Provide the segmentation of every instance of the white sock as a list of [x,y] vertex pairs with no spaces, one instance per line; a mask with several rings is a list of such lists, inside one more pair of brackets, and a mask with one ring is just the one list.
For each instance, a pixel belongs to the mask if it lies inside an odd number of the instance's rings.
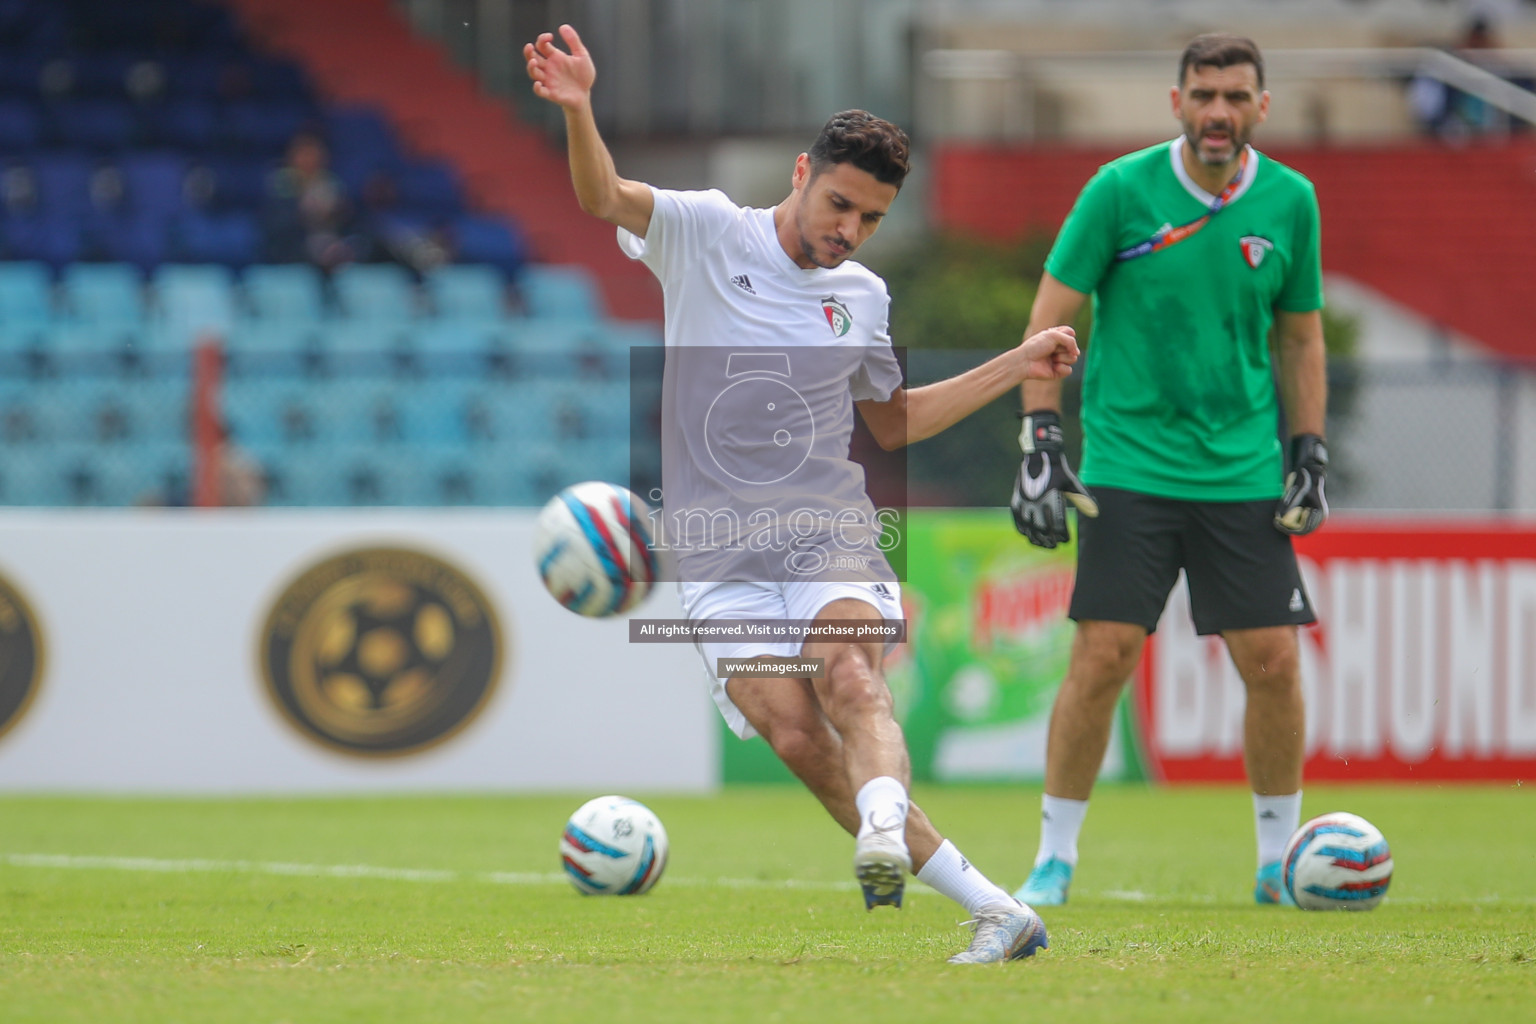
[[983,908],[998,905],[1013,905],[1016,901],[987,878],[966,859],[950,841],[946,840],[916,874],[918,879],[963,906],[968,913],[973,915]]
[[1077,842],[1088,809],[1088,801],[1055,797],[1047,794],[1042,796],[1042,809],[1040,842],[1035,863],[1037,867],[1053,857],[1075,866],[1078,860]]
[[1290,795],[1268,796],[1253,794],[1253,799],[1257,840],[1258,863],[1260,867],[1280,860],[1287,842],[1299,826],[1302,791]]
[[894,829],[900,836],[903,832],[908,810],[909,802],[905,788],[897,779],[887,776],[873,778],[863,785],[854,799],[860,815],[859,837],[863,836],[877,828],[883,831]]

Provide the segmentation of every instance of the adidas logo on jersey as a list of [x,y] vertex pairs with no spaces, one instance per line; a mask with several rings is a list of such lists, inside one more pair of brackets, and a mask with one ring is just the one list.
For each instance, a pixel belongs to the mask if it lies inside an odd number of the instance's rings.
[[753,295],[757,294],[751,284],[749,277],[744,274],[731,277],[729,282],[748,293]]

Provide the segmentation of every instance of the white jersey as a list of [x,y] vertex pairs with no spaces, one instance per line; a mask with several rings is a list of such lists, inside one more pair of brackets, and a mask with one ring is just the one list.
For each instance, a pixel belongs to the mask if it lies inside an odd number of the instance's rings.
[[[671,546],[679,550],[684,581],[786,580],[765,528],[792,529],[789,518],[808,509],[818,525],[802,515],[793,544],[821,554],[799,559],[788,579],[818,579],[829,554],[861,536],[866,550],[879,529],[861,466],[847,458],[856,400],[886,401],[903,383],[888,333],[889,298],[883,279],[851,260],[831,269],[802,269],[786,254],[776,235],[773,209],[740,208],[719,191],[683,192],[654,189],[655,208],[644,239],[620,228],[618,241],[626,254],[645,263],[661,282],[664,294],[667,373],[663,451],[663,502]],[[855,570],[851,578],[894,579],[883,557],[876,557],[872,576]]]

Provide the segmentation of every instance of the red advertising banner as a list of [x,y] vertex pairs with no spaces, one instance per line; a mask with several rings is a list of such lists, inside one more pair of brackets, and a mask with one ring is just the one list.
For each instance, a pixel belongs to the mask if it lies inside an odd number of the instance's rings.
[[[1536,780],[1536,527],[1460,520],[1349,521],[1337,518],[1296,546],[1319,623],[1301,631],[1302,676],[1307,706],[1307,780]],[[1181,582],[1145,651],[1134,686],[1135,708],[1146,766],[1151,778],[1169,782],[1235,781],[1244,778],[1241,754],[1244,690],[1219,638],[1196,638]]]

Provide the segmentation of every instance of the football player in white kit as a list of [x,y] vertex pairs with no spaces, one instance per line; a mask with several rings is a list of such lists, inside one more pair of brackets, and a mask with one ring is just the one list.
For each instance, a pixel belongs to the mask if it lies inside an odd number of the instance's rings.
[[[848,258],[880,225],[908,170],[908,140],[900,129],[862,110],[835,115],[793,167],[790,196],[771,210],[739,208],[720,192],[675,192],[619,177],[590,107],[595,66],[573,27],[559,29],[565,49],[547,32],[523,49],[534,93],[564,110],[572,181],[582,210],[615,224],[623,251],[647,264],[664,286],[668,375],[679,355],[721,346],[784,364],[777,391],[796,400],[772,402],[772,382],[725,427],[711,421],[722,402],[709,403],[708,437],[663,450],[664,499],[669,507],[679,489],[698,502],[761,502],[793,470],[810,474],[798,495],[819,494],[852,520],[875,521],[861,469],[847,458],[854,406],[882,447],[891,449],[932,436],[1027,380],[1068,376],[1079,352],[1070,327],[1047,329],[969,372],[925,387],[906,390],[887,333],[889,299],[882,279]],[[909,799],[910,760],[882,672],[885,642],[809,639],[803,645],[781,642],[701,643],[715,700],[734,731],[745,738],[759,733],[856,841],[854,867],[868,906],[899,905],[908,871],[965,907],[976,925],[971,944],[951,962],[994,962],[1028,957],[1048,943],[1040,917],[976,870]],[[901,620],[899,587],[882,553],[862,572],[784,577],[741,559],[752,543],[728,543],[680,560],[682,601],[691,623],[751,620]],[[721,660],[758,664],[796,657],[823,660],[822,675],[797,678],[740,672],[719,679]],[[809,382],[795,372],[792,388],[783,383],[790,356],[817,366]],[[792,425],[796,415],[813,425],[806,432],[762,428]]]

